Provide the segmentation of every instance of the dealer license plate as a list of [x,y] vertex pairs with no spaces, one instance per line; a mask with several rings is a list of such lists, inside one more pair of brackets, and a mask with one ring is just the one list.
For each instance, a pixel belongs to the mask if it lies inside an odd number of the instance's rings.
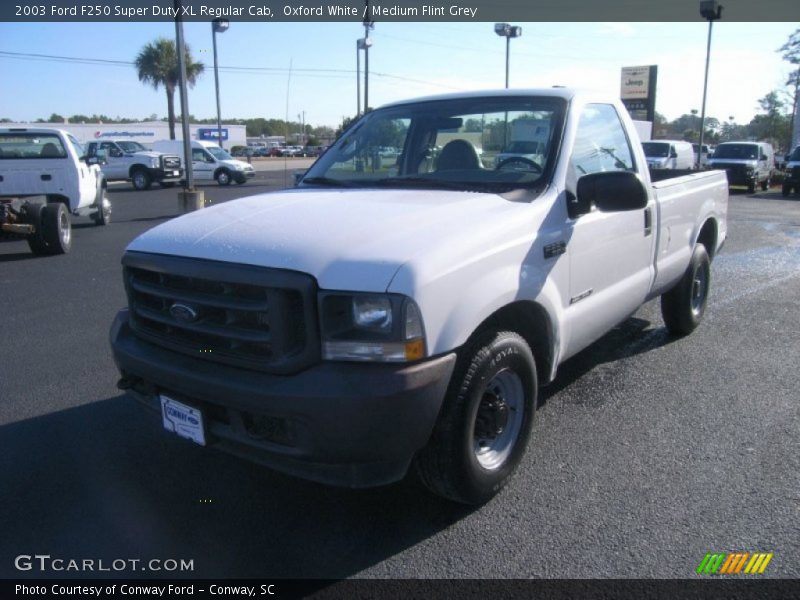
[[206,446],[205,434],[202,411],[177,401],[164,395],[160,395],[162,411],[162,421],[165,429],[200,445]]
[[179,176],[180,172],[176,170],[172,172],[173,176]]

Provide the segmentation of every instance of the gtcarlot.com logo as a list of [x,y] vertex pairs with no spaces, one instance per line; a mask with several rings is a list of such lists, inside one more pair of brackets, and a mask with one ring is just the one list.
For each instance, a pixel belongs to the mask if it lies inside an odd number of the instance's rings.
[[189,572],[194,570],[194,559],[134,559],[129,558],[101,559],[81,558],[83,559],[55,557],[48,555],[18,555],[14,561],[15,568],[19,571],[60,572],[121,572],[125,571],[150,572]]

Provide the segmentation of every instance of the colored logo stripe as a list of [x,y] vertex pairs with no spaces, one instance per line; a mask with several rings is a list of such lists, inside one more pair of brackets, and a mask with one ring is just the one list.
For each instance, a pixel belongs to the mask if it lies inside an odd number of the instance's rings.
[[720,553],[706,553],[703,559],[696,569],[696,574],[740,574],[744,568],[744,574],[763,574],[767,566],[772,559],[774,553],[762,553],[737,552],[728,554]]

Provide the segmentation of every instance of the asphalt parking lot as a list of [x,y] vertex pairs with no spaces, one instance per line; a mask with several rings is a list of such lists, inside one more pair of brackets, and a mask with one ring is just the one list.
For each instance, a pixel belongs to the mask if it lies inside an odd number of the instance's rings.
[[[23,241],[0,243],[0,448],[0,481],[2,485],[0,578],[105,575],[101,573],[21,572],[13,567],[16,555],[39,553],[67,559],[193,559],[194,572],[163,575],[200,577],[563,578],[628,577],[689,578],[706,552],[774,552],[765,576],[800,578],[800,330],[796,300],[800,297],[800,198],[782,199],[779,191],[731,195],[729,241],[713,266],[712,294],[704,323],[693,335],[676,341],[665,334],[657,303],[652,302],[591,347],[563,365],[555,383],[546,389],[528,453],[513,483],[485,507],[470,510],[430,496],[413,480],[377,490],[357,491],[330,488],[280,475],[230,456],[200,448],[163,432],[157,419],[120,393],[107,339],[109,325],[124,300],[119,257],[130,239],[177,214],[176,190],[135,192],[126,183],[112,185],[113,223],[105,228],[94,227],[89,219],[75,219],[71,254],[36,259]],[[203,187],[212,203],[287,186],[292,176],[276,166],[241,187]],[[163,573],[122,571],[112,576],[153,577]]]

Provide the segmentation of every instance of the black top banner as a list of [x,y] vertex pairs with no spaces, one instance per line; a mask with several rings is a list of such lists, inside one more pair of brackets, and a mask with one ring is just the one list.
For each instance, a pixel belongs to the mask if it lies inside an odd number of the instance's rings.
[[[178,18],[187,21],[209,21],[220,17],[235,21],[274,21],[359,22],[365,19],[387,22],[505,21],[510,20],[542,22],[641,21],[701,21],[699,0],[604,0],[597,2],[577,0],[369,0],[368,4],[363,0],[184,0],[179,3],[168,0],[61,0],[4,0],[0,5],[0,21],[115,21],[119,22],[168,21]],[[722,0],[722,20],[744,22],[753,21],[800,21],[800,2],[793,0]]]

